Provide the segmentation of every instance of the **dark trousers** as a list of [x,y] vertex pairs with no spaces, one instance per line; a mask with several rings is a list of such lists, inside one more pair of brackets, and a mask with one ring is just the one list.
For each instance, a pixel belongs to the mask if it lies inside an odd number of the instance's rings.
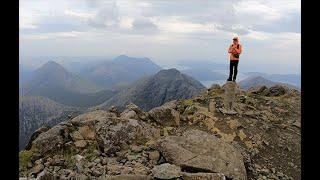
[[239,61],[237,60],[230,60],[230,69],[229,76],[228,80],[231,81],[235,81],[236,79],[237,74],[238,70],[238,65]]

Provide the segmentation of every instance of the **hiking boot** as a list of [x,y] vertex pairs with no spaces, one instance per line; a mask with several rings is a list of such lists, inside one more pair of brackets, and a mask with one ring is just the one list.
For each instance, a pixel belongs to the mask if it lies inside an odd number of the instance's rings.
[[228,78],[227,81],[232,81],[232,79],[230,78]]

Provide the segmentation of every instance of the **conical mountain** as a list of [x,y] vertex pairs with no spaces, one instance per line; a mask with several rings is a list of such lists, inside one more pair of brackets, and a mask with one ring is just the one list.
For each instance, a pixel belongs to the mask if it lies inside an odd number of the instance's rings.
[[160,106],[166,102],[173,100],[190,98],[198,94],[206,88],[198,81],[191,77],[181,73],[176,69],[169,69],[167,70],[161,70],[156,74],[147,78],[141,79],[128,88],[124,90],[105,102],[99,107],[109,107],[113,105],[122,108],[131,102],[137,105],[144,110],[148,110],[154,107]]
[[22,95],[36,96],[40,96],[48,98],[65,105],[87,107],[97,105],[103,102],[108,99],[116,93],[111,90],[102,89],[90,81],[84,78],[67,71],[64,67],[57,63],[53,61],[49,61],[41,67],[34,72],[32,78],[22,86],[20,91]]

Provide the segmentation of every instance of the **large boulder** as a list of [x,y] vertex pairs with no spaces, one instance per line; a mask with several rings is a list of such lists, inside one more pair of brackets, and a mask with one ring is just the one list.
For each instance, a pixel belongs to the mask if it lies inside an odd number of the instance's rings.
[[84,114],[82,114],[76,117],[71,120],[71,123],[77,126],[88,125],[92,126],[94,124],[99,121],[104,120],[105,120],[110,117],[117,117],[115,113],[108,112],[103,110],[97,110],[95,111],[91,111]]
[[127,105],[125,109],[120,115],[121,118],[132,119],[142,120],[146,120],[147,118],[147,114],[141,110],[138,106],[132,103],[131,103]]
[[169,163],[177,165],[181,167],[182,169],[193,172],[222,173],[228,178],[243,180],[247,179],[246,178],[246,172],[242,156],[240,152],[236,150],[233,146],[221,140],[214,136],[202,131],[198,130],[188,130],[181,135],[183,136],[168,136],[158,141],[157,146],[158,149]]
[[263,95],[268,91],[268,87],[264,85],[256,87],[251,87],[248,91],[249,93],[254,94]]
[[148,113],[151,119],[158,123],[162,125],[169,126],[179,126],[180,122],[180,113],[176,110],[175,109],[177,106],[177,101],[171,101],[167,103],[166,103],[163,105],[162,106],[151,109]]
[[131,119],[118,118],[108,117],[110,118],[103,119],[99,121],[94,125],[94,129],[96,133],[96,140],[98,143],[101,150],[108,154],[113,154],[121,150],[129,148],[129,145],[136,145],[143,144],[153,138],[157,137],[160,133],[154,128],[142,121]]
[[277,85],[270,87],[266,93],[266,96],[280,96],[286,94],[288,92],[288,88],[285,87],[281,85]]
[[60,148],[68,141],[69,137],[69,130],[68,126],[70,126],[72,125],[66,122],[63,122],[53,127],[45,132],[41,133],[32,143],[31,149],[32,149],[36,150],[42,154],[44,154],[50,152],[51,152]]
[[30,150],[32,146],[32,142],[42,133],[47,131],[51,128],[49,126],[45,125],[42,126],[35,131],[31,136],[31,137],[28,143],[25,148],[25,150]]

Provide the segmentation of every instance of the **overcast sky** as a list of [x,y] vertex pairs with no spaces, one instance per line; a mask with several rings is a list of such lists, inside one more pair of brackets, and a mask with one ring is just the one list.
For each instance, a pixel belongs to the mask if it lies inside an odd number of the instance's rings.
[[186,0],[98,0],[20,0],[19,14],[20,20],[20,56],[116,56],[122,54],[133,56],[148,57],[160,65],[169,66],[182,59],[201,60],[211,60],[215,62],[227,62],[228,58],[227,49],[232,41],[233,36],[239,36],[244,50],[241,56],[241,63],[246,64],[265,66],[277,68],[281,67],[279,71],[291,73],[300,73],[301,49],[301,4],[299,0]]

